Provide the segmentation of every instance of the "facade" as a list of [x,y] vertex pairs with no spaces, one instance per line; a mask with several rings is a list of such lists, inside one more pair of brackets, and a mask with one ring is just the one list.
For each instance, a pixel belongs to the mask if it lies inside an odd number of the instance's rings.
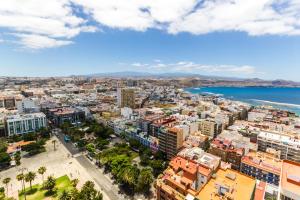
[[15,97],[10,97],[4,96],[6,97],[0,97],[0,108],[13,109],[14,109],[16,105],[16,101]]
[[286,160],[284,160],[282,166],[281,178],[280,185],[280,200],[296,200],[300,199],[300,163]]
[[219,139],[218,137],[211,142],[210,148],[208,152],[221,158],[222,161],[225,162],[231,163],[232,169],[238,170],[239,172],[240,167],[241,159],[244,154],[244,148],[237,148],[232,145],[231,141]]
[[47,122],[46,117],[44,113],[32,113],[34,114],[14,115],[7,117],[6,122],[7,135],[10,136],[17,134],[23,134],[33,132],[43,127],[45,127],[47,126]]
[[183,130],[179,128],[173,127],[174,128],[169,128],[163,129],[160,131],[159,138],[159,149],[163,152],[167,154],[167,158],[170,159],[174,157],[178,152],[183,145],[184,139],[183,134]]
[[121,108],[126,107],[128,107],[134,109],[135,107],[135,89],[133,88],[118,88],[117,95],[118,106]]
[[280,158],[297,162],[300,162],[300,141],[298,138],[287,135],[277,133],[262,131],[257,135],[258,150],[261,151],[265,152],[270,148],[277,150],[275,151],[280,151]]
[[68,122],[74,124],[80,123],[85,120],[85,112],[79,109],[73,108],[67,107],[69,108],[59,108],[51,109],[48,111],[49,117],[53,124],[57,126],[59,126],[63,124],[64,122]]
[[281,168],[282,163],[280,159],[276,158],[277,157],[269,153],[255,152],[250,152],[245,156],[243,156],[241,163],[241,172],[256,179],[272,184],[278,186],[279,184]]
[[200,130],[202,134],[209,136],[210,138],[214,138],[217,134],[217,123],[213,121],[208,120],[204,120],[199,123],[199,130]]

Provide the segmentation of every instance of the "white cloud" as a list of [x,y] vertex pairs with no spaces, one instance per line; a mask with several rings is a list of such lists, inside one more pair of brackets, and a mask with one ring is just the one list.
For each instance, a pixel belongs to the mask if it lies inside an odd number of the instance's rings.
[[15,32],[19,34],[26,34],[41,35],[59,41],[70,40],[82,32],[94,32],[104,26],[106,27],[120,29],[129,29],[137,31],[145,31],[149,29],[157,29],[165,31],[172,34],[176,34],[182,32],[188,32],[194,34],[204,34],[212,32],[235,31],[245,32],[251,35],[300,35],[300,0],[125,0],[50,0],[46,1],[36,0],[1,0],[0,7],[0,27],[7,32]]
[[[39,36],[35,40],[33,47],[48,48],[65,45],[71,43],[63,40],[72,38],[82,32],[94,32],[97,28],[87,25],[87,21],[84,19],[75,15],[69,0],[53,0],[49,1],[31,0],[2,0],[0,4],[0,28],[2,27],[8,29],[8,32],[15,32],[19,34]],[[27,42],[28,38],[20,37],[23,39],[18,42]],[[30,47],[27,43],[23,43],[23,45]],[[34,39],[30,36],[30,40]],[[49,38],[47,42],[45,38]],[[41,45],[37,43],[41,41]]]
[[217,31],[240,31],[248,33],[250,35],[263,35],[267,34],[280,35],[300,35],[300,0],[205,0],[129,0],[125,1],[121,0],[71,0],[82,6],[87,13],[92,15],[95,20],[100,24],[113,28],[126,29],[131,29],[139,31],[144,31],[150,28],[164,29],[171,33],[175,34],[181,32],[189,32],[195,34],[204,34]]
[[53,48],[68,45],[74,43],[71,41],[65,40],[61,40],[50,38],[46,36],[30,34],[13,34],[17,37],[20,38],[20,42],[23,47],[33,49],[34,49]]
[[260,74],[262,73],[258,72],[254,66],[244,65],[238,66],[240,65],[205,65],[188,61],[180,61],[176,63],[146,63],[132,64],[133,67],[138,67],[139,69],[142,68],[142,70],[154,71],[165,72],[177,72],[196,73],[200,74],[203,73],[213,73],[211,74],[219,73],[223,73],[239,75],[255,75]]

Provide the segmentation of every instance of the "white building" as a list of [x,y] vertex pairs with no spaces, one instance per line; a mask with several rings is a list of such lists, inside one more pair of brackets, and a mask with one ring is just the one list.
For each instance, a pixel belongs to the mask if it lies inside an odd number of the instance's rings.
[[17,109],[19,113],[34,112],[38,112],[40,111],[40,107],[38,105],[38,99],[25,98],[25,99],[20,100],[22,101],[17,101],[16,104]]
[[34,113],[30,114],[18,115],[13,115],[6,118],[6,123],[8,137],[9,136],[17,134],[21,134],[33,132],[43,127],[46,127],[47,125],[46,117],[44,113]]

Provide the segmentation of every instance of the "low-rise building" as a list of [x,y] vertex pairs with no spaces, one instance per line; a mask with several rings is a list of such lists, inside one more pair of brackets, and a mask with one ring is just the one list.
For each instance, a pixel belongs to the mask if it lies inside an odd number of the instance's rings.
[[247,175],[262,181],[278,186],[279,184],[281,168],[282,163],[280,159],[274,155],[269,153],[257,152],[249,152],[247,155],[243,156],[242,160],[241,161],[241,172]]
[[280,185],[280,199],[283,200],[299,200],[300,198],[300,163],[286,160],[284,160],[282,164],[281,178]]
[[50,109],[48,113],[49,113],[49,117],[53,124],[57,126],[59,126],[63,124],[65,122],[73,123],[76,124],[81,122],[85,120],[85,112],[79,109],[68,107],[64,107],[62,108],[58,108]]
[[44,113],[33,113],[31,114],[14,115],[6,117],[6,123],[7,135],[9,136],[17,134],[23,134],[33,132],[43,127],[45,127],[47,126],[47,122],[46,117]]

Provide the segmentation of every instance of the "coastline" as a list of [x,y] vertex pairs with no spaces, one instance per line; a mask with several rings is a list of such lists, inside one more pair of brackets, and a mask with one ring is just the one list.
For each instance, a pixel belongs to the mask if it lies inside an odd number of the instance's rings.
[[[293,112],[297,115],[300,116],[300,104],[297,104],[293,102],[284,102],[273,100],[277,97],[273,97],[270,99],[264,99],[259,92],[255,98],[245,98],[244,96],[246,96],[248,91],[239,91],[238,94],[236,90],[243,90],[243,89],[247,90],[247,88],[251,89],[252,91],[256,88],[259,90],[268,89],[279,89],[277,90],[285,89],[300,90],[300,88],[298,87],[288,87],[290,88],[283,87],[248,87],[243,86],[241,87],[233,86],[235,87],[223,86],[215,86],[211,87],[197,87],[182,88],[183,91],[193,94],[214,95],[230,100],[242,102],[249,104],[253,106],[270,106],[276,109],[284,110],[288,111]],[[228,90],[229,90],[231,89],[233,90],[232,94],[229,94]],[[209,91],[210,88],[214,88],[214,91]],[[227,90],[222,93],[222,89],[226,89]],[[243,96],[243,95],[240,94],[246,94]]]

